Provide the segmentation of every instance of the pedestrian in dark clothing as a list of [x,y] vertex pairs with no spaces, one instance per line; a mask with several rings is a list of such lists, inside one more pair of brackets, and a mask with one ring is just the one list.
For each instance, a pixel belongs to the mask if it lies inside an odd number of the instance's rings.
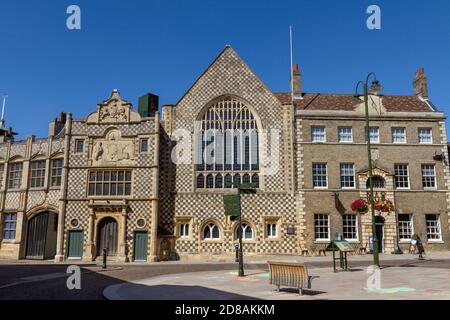
[[419,252],[419,260],[423,260],[424,258],[423,256],[425,253],[424,247],[422,241],[420,237],[418,235],[417,240],[417,248]]

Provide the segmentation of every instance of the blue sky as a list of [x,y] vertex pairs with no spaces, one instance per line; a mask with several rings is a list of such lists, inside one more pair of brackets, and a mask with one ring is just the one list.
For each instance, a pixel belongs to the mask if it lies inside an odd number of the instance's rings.
[[[20,133],[19,139],[31,134],[46,136],[49,122],[61,111],[71,111],[77,119],[95,110],[96,104],[108,97],[112,89],[118,88],[122,96],[136,106],[138,97],[148,92],[160,95],[160,104],[175,103],[223,48],[230,43],[272,91],[289,91],[289,23],[294,27],[295,62],[299,63],[303,76],[303,87],[306,92],[353,93],[356,82],[370,71],[375,71],[380,81],[385,87],[384,94],[412,95],[412,81],[417,67],[424,67],[428,76],[430,97],[440,110],[450,113],[450,0],[421,1],[417,0],[400,1],[330,0],[188,1],[184,0],[130,1],[96,0],[44,1],[0,0],[0,93],[8,93],[7,125]],[[371,4],[380,5],[382,15],[382,30],[369,30],[366,26],[366,9]],[[79,5],[82,13],[81,30],[70,31],[66,27],[66,9],[71,4]]]

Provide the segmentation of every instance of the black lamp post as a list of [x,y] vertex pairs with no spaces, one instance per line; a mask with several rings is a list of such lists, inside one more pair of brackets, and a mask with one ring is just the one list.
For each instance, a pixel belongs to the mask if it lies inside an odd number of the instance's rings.
[[[356,90],[354,97],[356,101],[360,102],[360,96],[361,96],[358,92],[359,85],[363,85],[363,94],[365,106],[365,113],[366,135],[368,158],[368,165],[369,187],[370,190],[369,197],[370,206],[372,221],[373,253],[374,265],[380,266],[379,260],[378,247],[378,240],[376,234],[375,212],[374,203],[373,181],[372,176],[372,163],[371,146],[370,135],[369,116],[368,101],[369,97],[369,93],[377,92],[382,90],[383,88],[377,79],[375,74],[372,72],[368,74],[365,83],[364,81],[360,81],[357,83]],[[374,79],[369,90],[368,82],[372,76]]]

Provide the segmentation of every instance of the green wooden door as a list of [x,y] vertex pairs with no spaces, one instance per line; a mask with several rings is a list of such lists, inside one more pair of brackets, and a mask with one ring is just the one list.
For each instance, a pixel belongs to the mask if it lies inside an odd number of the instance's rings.
[[146,231],[138,232],[137,230],[134,234],[134,261],[146,261],[147,259],[147,248],[148,238],[148,234]]
[[81,230],[70,230],[68,236],[68,246],[67,244],[68,250],[68,258],[82,258],[83,252],[83,231]]

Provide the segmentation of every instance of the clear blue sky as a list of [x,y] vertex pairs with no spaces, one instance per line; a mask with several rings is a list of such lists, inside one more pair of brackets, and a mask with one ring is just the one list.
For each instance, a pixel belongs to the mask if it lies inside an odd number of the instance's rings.
[[[226,44],[231,44],[272,91],[289,91],[289,23],[294,26],[295,60],[302,70],[304,91],[310,92],[353,93],[356,82],[370,71],[375,71],[385,88],[384,94],[412,95],[412,81],[416,68],[424,66],[429,80],[429,90],[432,101],[442,110],[450,114],[450,0],[421,1],[417,0],[390,1],[378,0],[304,0],[214,1],[164,0],[152,1],[74,0],[42,1],[0,0],[0,93],[9,93],[7,123],[20,133],[19,139],[31,134],[44,137],[47,133],[48,122],[62,111],[72,111],[75,117],[80,118],[95,110],[96,104],[108,97],[112,89],[118,88],[123,96],[136,106],[138,97],[148,91],[159,95],[161,103],[176,103],[183,94]],[[80,5],[82,13],[82,30],[70,32],[66,27],[66,9],[71,4]],[[371,4],[380,5],[382,12],[382,29],[373,31],[366,29],[366,8]]]

